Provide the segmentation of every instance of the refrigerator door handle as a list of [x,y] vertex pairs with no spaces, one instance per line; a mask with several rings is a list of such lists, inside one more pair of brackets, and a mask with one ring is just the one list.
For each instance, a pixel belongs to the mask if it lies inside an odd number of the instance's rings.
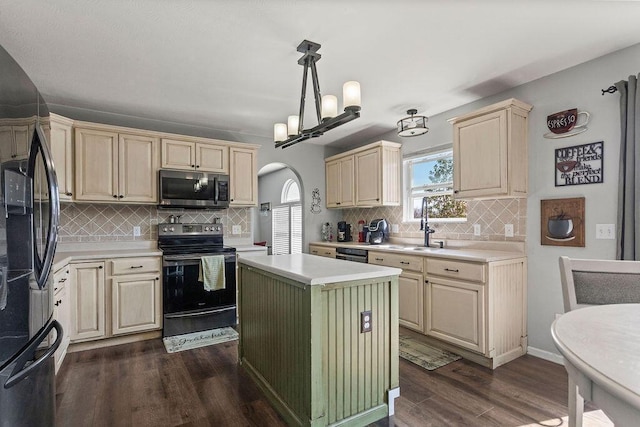
[[[63,329],[59,321],[53,320],[48,326],[41,331],[27,348],[17,357],[13,371],[5,383],[3,388],[9,389],[18,383],[35,370],[50,357],[55,353],[62,341],[63,337]],[[53,328],[55,328],[57,335],[55,342],[36,360],[25,368],[25,366],[35,352],[38,347],[47,337]]]
[[[57,178],[55,173],[51,154],[43,132],[40,126],[36,126],[36,130],[40,145],[35,151],[32,146],[32,152],[37,154],[38,150],[42,155],[42,160],[44,164],[47,179],[49,195],[49,224],[45,253],[43,257],[40,271],[36,273],[37,281],[42,290],[45,286],[52,266],[56,248],[59,222],[59,210],[60,212]],[[35,165],[35,160],[30,160],[29,165]]]

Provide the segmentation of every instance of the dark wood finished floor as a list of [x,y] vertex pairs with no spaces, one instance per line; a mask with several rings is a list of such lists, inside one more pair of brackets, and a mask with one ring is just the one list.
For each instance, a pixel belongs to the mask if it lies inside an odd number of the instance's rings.
[[[160,339],[68,354],[57,377],[57,426],[285,426],[284,422],[237,363],[237,344],[233,342],[167,355]],[[517,426],[546,421],[540,425],[561,426],[560,417],[566,416],[567,376],[562,366],[530,356],[524,356],[493,371],[462,359],[431,372],[400,359],[400,382],[401,396],[396,401],[396,416],[373,424],[379,426]]]

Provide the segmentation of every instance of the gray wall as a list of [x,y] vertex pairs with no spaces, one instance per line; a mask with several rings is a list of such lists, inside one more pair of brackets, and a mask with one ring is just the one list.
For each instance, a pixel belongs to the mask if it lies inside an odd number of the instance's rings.
[[[403,154],[421,150],[429,146],[452,142],[452,127],[446,120],[508,98],[517,98],[534,106],[529,116],[529,190],[527,220],[528,285],[528,334],[531,354],[558,360],[558,354],[550,335],[550,327],[557,313],[563,313],[562,297],[558,261],[559,256],[566,255],[570,257],[615,259],[615,240],[595,240],[595,225],[616,222],[617,189],[620,139],[619,93],[602,95],[600,90],[640,72],[640,44],[631,47],[596,59],[504,92],[429,118],[430,132],[423,136],[401,140],[394,131],[377,138],[403,142]],[[584,248],[544,246],[540,245],[540,199],[585,197],[585,224],[586,242]],[[554,187],[554,149],[571,146],[604,140],[604,183],[600,184]],[[573,107],[590,112],[591,116],[588,131],[572,137],[561,139],[545,139],[547,115]]]
[[[298,178],[291,169],[285,168],[260,177],[258,181],[259,195],[259,203],[270,202],[272,208],[280,205],[282,189],[285,182],[289,179],[293,179],[300,185]],[[262,214],[258,214],[254,222],[256,237],[257,241],[267,241],[267,245],[272,245],[272,213],[268,212],[266,216]],[[303,228],[303,235],[305,230]]]

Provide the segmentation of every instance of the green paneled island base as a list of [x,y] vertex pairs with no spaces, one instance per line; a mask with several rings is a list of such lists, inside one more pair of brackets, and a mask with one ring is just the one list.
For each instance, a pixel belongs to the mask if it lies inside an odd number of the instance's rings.
[[327,258],[305,254],[258,256],[239,259],[239,361],[289,425],[310,426],[342,425],[347,426],[362,426],[393,414],[395,398],[399,396],[398,280],[399,269]]

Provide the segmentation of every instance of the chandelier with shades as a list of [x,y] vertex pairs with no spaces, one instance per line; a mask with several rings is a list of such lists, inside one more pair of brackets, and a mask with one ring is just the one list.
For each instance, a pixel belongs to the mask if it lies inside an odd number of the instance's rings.
[[[343,84],[343,112],[338,115],[338,104],[337,97],[333,95],[321,96],[316,67],[316,63],[322,56],[317,52],[322,45],[305,39],[296,49],[304,55],[297,62],[304,67],[299,115],[289,116],[287,123],[275,123],[274,128],[274,137],[275,147],[285,148],[314,137],[318,137],[330,130],[360,117],[361,102],[360,87],[358,81],[349,81]],[[304,129],[303,123],[308,72],[310,68],[314,94],[315,106],[318,124],[312,128]]]

